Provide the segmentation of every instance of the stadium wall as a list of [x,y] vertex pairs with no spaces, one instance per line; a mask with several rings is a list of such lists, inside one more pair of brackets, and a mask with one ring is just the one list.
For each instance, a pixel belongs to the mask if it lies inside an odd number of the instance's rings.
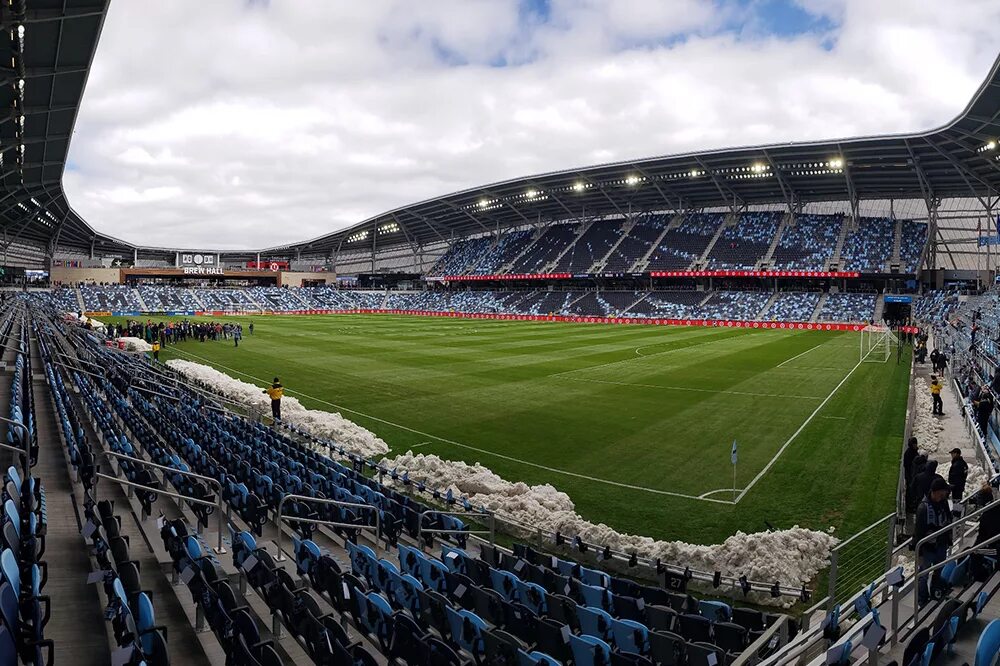
[[50,271],[50,282],[55,283],[66,284],[89,283],[106,283],[117,284],[121,283],[121,270],[117,268],[94,268],[54,267]]
[[313,283],[321,281],[325,284],[336,284],[336,274],[329,272],[310,272],[282,271],[280,274],[280,286],[286,287],[299,287],[303,286],[303,282],[307,280]]

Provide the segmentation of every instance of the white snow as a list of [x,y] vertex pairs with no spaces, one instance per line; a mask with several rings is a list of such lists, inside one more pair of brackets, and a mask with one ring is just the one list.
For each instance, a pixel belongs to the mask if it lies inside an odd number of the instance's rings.
[[123,342],[125,346],[124,348],[126,351],[137,352],[146,352],[151,351],[152,346],[143,339],[135,337],[126,337],[117,338],[117,342]]
[[[282,420],[289,424],[299,427],[315,437],[331,439],[348,451],[367,457],[375,457],[383,455],[389,451],[388,445],[370,431],[345,418],[339,413],[305,408],[297,398],[285,396],[282,400]],[[269,414],[270,402],[263,388],[234,378],[207,365],[179,359],[172,359],[165,362],[169,367],[192,379],[204,383],[214,391],[236,402],[255,407]],[[330,455],[331,451],[325,447],[315,446],[319,452]]]
[[[727,575],[746,575],[752,580],[771,582],[776,581],[795,586],[810,580],[828,564],[830,549],[839,541],[833,535],[796,526],[790,529],[749,534],[738,532],[720,544],[698,545],[675,541],[664,541],[620,533],[608,526],[587,521],[578,514],[570,497],[548,484],[534,486],[506,481],[483,465],[444,460],[434,455],[415,454],[411,451],[391,459],[383,459],[383,465],[400,473],[407,470],[410,479],[444,491],[450,488],[456,496],[465,495],[475,507],[484,506],[501,517],[534,526],[548,532],[558,531],[570,538],[578,535],[587,543],[606,545],[619,552],[635,552],[640,556],[710,572],[718,570]],[[760,602],[787,603],[782,601],[761,598]]]
[[946,441],[944,421],[939,417],[932,415],[932,399],[930,393],[930,382],[928,378],[916,376],[911,390],[915,391],[913,422],[911,432],[912,436],[917,437],[919,449],[935,460],[939,457],[930,454],[944,454],[955,446],[954,442]]

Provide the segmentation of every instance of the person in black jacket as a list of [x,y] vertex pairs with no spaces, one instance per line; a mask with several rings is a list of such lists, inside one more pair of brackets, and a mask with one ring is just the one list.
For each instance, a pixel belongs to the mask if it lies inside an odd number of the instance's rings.
[[[927,494],[917,508],[914,533],[910,546],[911,549],[916,549],[919,542],[929,535],[952,523],[952,516],[948,496],[950,488],[944,480],[939,477],[934,479]],[[947,531],[921,545],[917,554],[918,571],[923,571],[943,561],[952,542],[951,531]],[[930,600],[930,591],[928,587],[928,576],[924,574],[918,578],[918,605],[922,607]],[[934,578],[938,579],[939,571],[934,573]]]
[[942,483],[944,480],[937,472],[938,462],[932,460],[926,462],[923,470],[914,475],[912,483],[912,492],[911,500],[915,510],[930,490],[932,484],[935,479],[941,479]]
[[952,490],[951,499],[956,502],[960,502],[963,496],[968,475],[969,466],[962,456],[961,449],[957,448],[951,449],[951,466],[948,473],[948,482]]
[[914,459],[919,455],[918,446],[918,441],[916,437],[910,437],[903,455],[902,462],[905,485],[904,487],[908,489],[913,476],[913,470],[912,468]]
[[994,408],[993,398],[991,392],[984,386],[980,394],[979,400],[976,409],[976,415],[978,426],[985,438],[988,432],[989,419]]

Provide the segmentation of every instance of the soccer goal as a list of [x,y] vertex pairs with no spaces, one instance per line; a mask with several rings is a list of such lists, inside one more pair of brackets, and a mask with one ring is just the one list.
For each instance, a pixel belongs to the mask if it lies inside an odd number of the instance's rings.
[[878,362],[883,363],[888,361],[893,350],[898,344],[898,340],[895,335],[888,327],[879,325],[868,325],[861,331],[860,352],[860,362]]

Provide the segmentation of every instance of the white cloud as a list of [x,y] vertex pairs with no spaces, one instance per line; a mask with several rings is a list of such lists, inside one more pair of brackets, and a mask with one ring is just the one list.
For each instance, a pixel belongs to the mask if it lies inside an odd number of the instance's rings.
[[359,4],[311,0],[249,4],[240,0],[111,4],[74,136],[65,188],[75,209],[99,230],[139,243],[164,246],[253,248],[312,238],[399,205],[506,178],[606,161],[762,142],[804,140],[932,128],[952,118],[965,104],[1000,50],[1000,36],[989,27],[1000,21],[1000,4],[983,0],[920,4],[901,0],[796,0],[800,6],[837,24],[829,33],[777,38],[760,31],[762,18],[744,7],[699,0],[550,0],[547,21],[508,0],[371,0]]

